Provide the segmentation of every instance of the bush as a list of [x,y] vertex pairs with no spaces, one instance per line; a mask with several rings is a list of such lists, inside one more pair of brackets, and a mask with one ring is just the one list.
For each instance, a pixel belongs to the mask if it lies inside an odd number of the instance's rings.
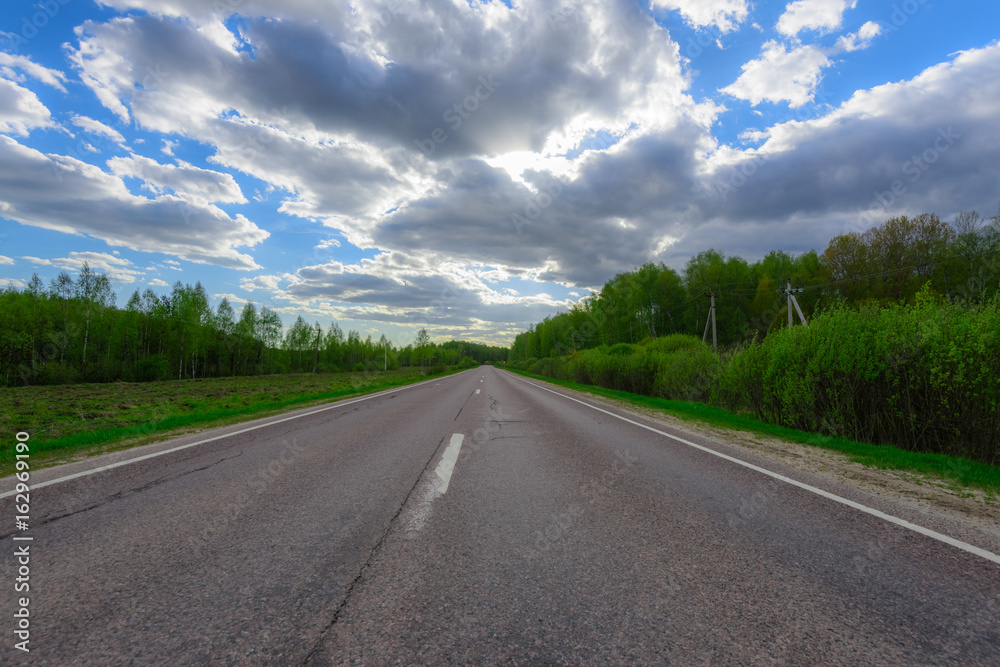
[[666,336],[644,342],[643,347],[648,351],[669,354],[683,350],[693,350],[708,349],[705,343],[697,337],[683,334],[672,334]]
[[134,365],[133,370],[132,381],[139,382],[146,382],[170,379],[168,368],[168,361],[165,355],[160,354],[142,358]]
[[722,365],[719,358],[709,346],[696,339],[697,345],[676,348],[672,354],[658,354],[661,360],[656,375],[656,379],[652,395],[673,400],[697,401],[706,402],[710,400],[713,388],[720,373]]
[[651,340],[639,345],[621,344],[576,352],[568,358],[563,371],[565,378],[583,384],[590,384],[623,391],[678,400],[705,400],[709,398],[712,384],[719,371],[720,365],[718,357],[699,339],[689,336],[669,336],[662,339]]
[[968,309],[936,298],[926,291],[919,293],[915,306],[898,305],[883,309],[871,306],[856,310],[840,307],[816,316],[808,329],[801,327],[771,333],[762,344],[750,346],[735,356],[724,370],[714,392],[716,400],[725,406],[745,405],[762,420],[803,430],[827,432],[861,441],[968,458],[995,464],[1000,460],[1000,299]]
[[552,358],[546,358],[536,361],[529,367],[528,371],[535,374],[553,378],[563,378],[562,371],[563,364],[560,359]]

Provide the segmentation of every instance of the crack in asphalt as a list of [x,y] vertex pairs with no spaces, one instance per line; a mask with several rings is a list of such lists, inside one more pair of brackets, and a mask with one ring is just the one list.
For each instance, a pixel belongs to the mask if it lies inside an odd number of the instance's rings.
[[477,395],[473,391],[467,398],[465,402],[464,402],[453,420],[453,421],[457,421],[462,412],[474,395]]
[[[123,490],[97,501],[92,504],[67,513],[55,515],[49,515],[32,522],[32,528],[44,525],[72,516],[83,513],[121,499],[134,493],[139,493],[169,481],[175,480],[193,473],[204,471],[228,460],[240,457],[245,452],[241,451],[236,454],[222,458],[214,462],[199,468],[156,479],[141,486]],[[7,533],[0,533],[0,539],[17,534],[17,530]]]
[[326,637],[336,624],[350,599],[355,588],[370,567],[376,555],[394,526],[413,493],[426,473],[441,447],[447,438],[443,437],[427,461],[400,505],[387,524],[385,529],[372,549],[364,563],[359,570],[357,575],[349,584],[342,600],[335,611],[330,621],[320,634],[319,638],[302,663],[304,667],[308,666],[324,642]]

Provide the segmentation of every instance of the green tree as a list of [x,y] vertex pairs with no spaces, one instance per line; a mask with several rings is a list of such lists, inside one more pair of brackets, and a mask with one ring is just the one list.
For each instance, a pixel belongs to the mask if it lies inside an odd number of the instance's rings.
[[232,376],[235,372],[235,356],[236,342],[234,338],[236,330],[235,312],[227,298],[223,297],[217,307],[213,322],[214,327],[223,344],[224,349],[219,351],[227,357],[227,374]]
[[280,344],[283,325],[279,315],[272,309],[265,305],[261,309],[257,322],[256,337],[258,354],[257,361],[263,372],[273,372],[278,370],[274,365],[274,359],[269,352],[278,348]]
[[82,303],[85,317],[83,347],[81,361],[81,373],[86,375],[88,346],[90,338],[92,319],[102,314],[106,308],[115,306],[115,294],[106,275],[98,274],[91,270],[88,263],[84,262],[74,287],[74,295],[77,300]]
[[288,351],[292,356],[294,360],[292,368],[301,373],[304,367],[303,356],[312,346],[314,335],[313,330],[300,314],[296,320],[286,333],[284,340],[284,349]]
[[239,374],[256,374],[257,347],[258,343],[256,338],[258,327],[258,315],[256,307],[252,302],[247,302],[242,309],[240,317],[235,329],[238,340],[238,346],[237,359],[239,367]]
[[33,273],[25,291],[34,297],[40,299],[45,297],[45,293],[44,286],[41,279],[37,273]]
[[422,376],[425,372],[425,366],[430,361],[430,357],[432,353],[432,346],[428,332],[425,328],[421,328],[417,333],[415,338],[414,345],[413,361],[420,364]]

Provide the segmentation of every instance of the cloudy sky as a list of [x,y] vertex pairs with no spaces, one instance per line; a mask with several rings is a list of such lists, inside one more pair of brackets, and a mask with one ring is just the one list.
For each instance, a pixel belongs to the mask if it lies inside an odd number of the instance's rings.
[[753,261],[772,249],[822,251],[834,235],[865,229],[899,213],[935,212],[947,219],[967,208],[994,215],[1000,198],[1000,3],[966,0],[658,0],[585,2],[574,0],[384,0],[5,0],[0,11],[0,283],[22,286],[34,271],[47,280],[87,263],[112,277],[121,306],[136,288],[168,293],[175,281],[202,282],[213,299],[270,305],[289,326],[297,315],[407,344],[422,325],[437,339],[457,338],[506,344],[528,325],[573,303],[616,274],[652,259],[681,270],[690,256],[711,247]]

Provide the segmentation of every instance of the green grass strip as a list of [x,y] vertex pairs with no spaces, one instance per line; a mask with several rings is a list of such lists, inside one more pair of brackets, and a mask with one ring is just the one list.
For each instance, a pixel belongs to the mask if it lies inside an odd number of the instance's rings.
[[659,411],[684,420],[732,430],[746,431],[758,436],[768,436],[787,441],[844,453],[853,461],[873,468],[909,471],[938,477],[963,487],[980,489],[994,496],[1000,493],[1000,468],[971,460],[939,454],[907,451],[893,446],[865,443],[827,435],[800,431],[759,421],[751,417],[735,414],[714,406],[700,403],[668,400],[550,378],[514,369],[506,369],[520,375],[571,389],[618,400]]
[[[302,404],[339,400],[368,394],[449,375],[467,369],[459,369],[434,375],[403,377],[381,383],[320,393],[301,394],[284,400],[259,402],[239,408],[217,409],[191,413],[170,415],[161,419],[131,426],[90,430],[62,438],[46,440],[33,438],[31,442],[33,464],[60,463],[43,457],[39,461],[34,455],[45,453],[56,455],[70,455],[104,445],[110,445],[133,439],[162,434],[196,426],[219,426],[242,422],[271,413],[277,413]],[[13,448],[0,450],[0,477],[12,474],[15,470],[15,453]],[[144,439],[130,445],[135,446],[147,443],[148,439]]]

